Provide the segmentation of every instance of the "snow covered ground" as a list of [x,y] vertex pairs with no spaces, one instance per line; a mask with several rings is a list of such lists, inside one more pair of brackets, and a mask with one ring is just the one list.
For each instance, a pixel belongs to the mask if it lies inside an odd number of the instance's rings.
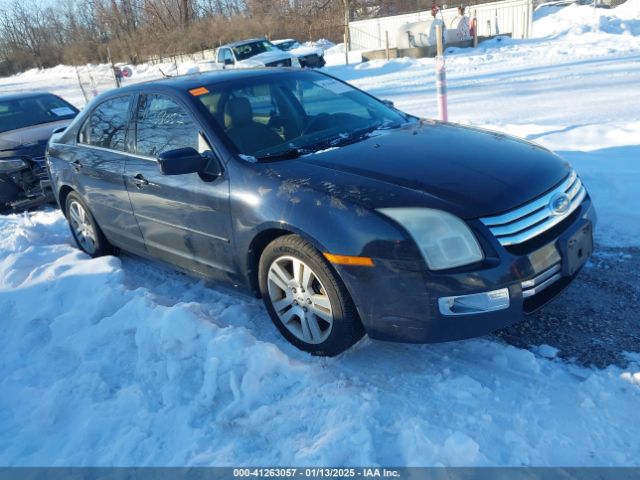
[[[519,350],[492,337],[445,344],[420,346],[382,343],[366,339],[337,359],[318,359],[298,352],[279,336],[259,301],[207,286],[170,269],[128,256],[90,259],[73,247],[64,218],[55,210],[0,217],[0,465],[495,465],[640,465],[640,422],[635,421],[640,400],[640,353],[628,353],[628,365],[595,370],[560,360],[555,349],[542,344]],[[589,7],[569,7],[541,17],[535,23],[535,40],[495,40],[476,49],[450,50],[447,61],[451,120],[517,134],[552,148],[573,163],[593,195],[600,218],[596,238],[599,245],[623,247],[638,253],[640,234],[640,0],[630,0],[620,8],[594,13]],[[416,115],[436,116],[433,60],[400,60],[331,67],[328,71]],[[0,92],[46,87],[83,105],[73,69],[60,67],[0,80]],[[135,80],[158,76],[155,66],[137,67]],[[109,84],[106,68],[98,86]]]
[[640,399],[640,355],[631,355],[629,368],[588,369],[556,360],[554,348],[517,349],[489,338],[420,347],[365,340],[337,359],[318,359],[300,353],[279,337],[259,302],[207,288],[199,282],[159,266],[128,257],[89,259],[71,245],[66,223],[58,211],[48,211],[0,218],[0,304],[3,310],[0,331],[0,464],[8,465],[478,465],[636,465],[640,454],[640,424],[634,421]]

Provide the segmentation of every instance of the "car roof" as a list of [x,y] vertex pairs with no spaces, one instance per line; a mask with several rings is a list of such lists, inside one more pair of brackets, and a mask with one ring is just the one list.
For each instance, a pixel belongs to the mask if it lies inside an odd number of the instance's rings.
[[31,91],[29,92],[19,92],[7,94],[0,94],[0,101],[6,101],[23,99],[37,97],[44,95],[50,95],[57,96],[49,92],[43,91]]
[[297,69],[293,70],[285,67],[257,67],[259,68],[239,69],[231,69],[217,70],[184,75],[138,83],[117,89],[113,89],[99,96],[105,98],[108,96],[116,96],[124,93],[131,92],[144,91],[150,86],[157,86],[179,91],[186,91],[208,85],[230,81],[254,78],[266,77],[282,73],[291,73],[312,75],[319,72]]
[[290,38],[285,38],[287,39],[283,39],[273,40],[272,43],[277,45],[278,44],[289,42],[297,42],[297,40]]
[[265,38],[251,38],[253,39],[248,39],[234,42],[222,45],[218,48],[227,47],[234,47],[243,45],[256,42],[259,41],[264,41],[267,39]]

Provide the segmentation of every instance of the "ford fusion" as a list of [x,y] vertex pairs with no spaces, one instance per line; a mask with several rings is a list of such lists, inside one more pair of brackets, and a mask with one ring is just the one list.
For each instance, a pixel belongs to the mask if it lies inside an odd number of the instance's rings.
[[302,350],[321,355],[335,355],[347,349],[367,333],[371,338],[414,343],[438,342],[478,336],[511,324],[553,298],[573,280],[592,252],[595,212],[587,191],[572,166],[544,148],[516,138],[477,129],[415,118],[335,78],[310,70],[265,69],[223,71],[136,85],[109,92],[93,100],[64,133],[52,137],[47,156],[56,198],[65,213],[78,246],[91,257],[122,250],[168,262],[195,275],[243,289],[263,298],[269,315],[283,336]]

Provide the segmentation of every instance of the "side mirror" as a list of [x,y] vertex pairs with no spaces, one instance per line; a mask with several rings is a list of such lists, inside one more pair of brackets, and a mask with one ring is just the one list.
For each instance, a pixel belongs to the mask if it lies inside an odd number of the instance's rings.
[[234,64],[234,60],[232,59],[226,58],[224,61],[224,65],[232,65]]
[[383,100],[385,99],[381,100],[383,104],[390,108],[395,108],[394,103],[393,101],[389,100]]
[[209,160],[191,147],[187,147],[168,151],[160,153],[157,157],[160,170],[163,175],[178,175],[203,172]]

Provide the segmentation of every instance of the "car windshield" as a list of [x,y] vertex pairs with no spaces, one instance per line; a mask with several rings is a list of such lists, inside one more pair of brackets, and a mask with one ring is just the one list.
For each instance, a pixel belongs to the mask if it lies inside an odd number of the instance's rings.
[[253,42],[233,47],[236,58],[239,61],[248,59],[254,56],[265,52],[277,50],[277,47],[265,40]]
[[53,95],[44,95],[21,97],[14,97],[6,100],[0,99],[0,133],[36,125],[68,119],[74,118],[78,111],[77,109],[60,98]]
[[298,42],[291,40],[292,41],[287,41],[277,44],[277,47],[281,49],[282,50],[287,51],[297,47],[298,46]]
[[222,131],[241,154],[259,159],[291,158],[305,154],[361,141],[381,130],[397,128],[418,120],[389,107],[382,102],[334,78],[315,72],[280,72],[270,75],[206,86],[207,93],[196,98],[205,106]]

